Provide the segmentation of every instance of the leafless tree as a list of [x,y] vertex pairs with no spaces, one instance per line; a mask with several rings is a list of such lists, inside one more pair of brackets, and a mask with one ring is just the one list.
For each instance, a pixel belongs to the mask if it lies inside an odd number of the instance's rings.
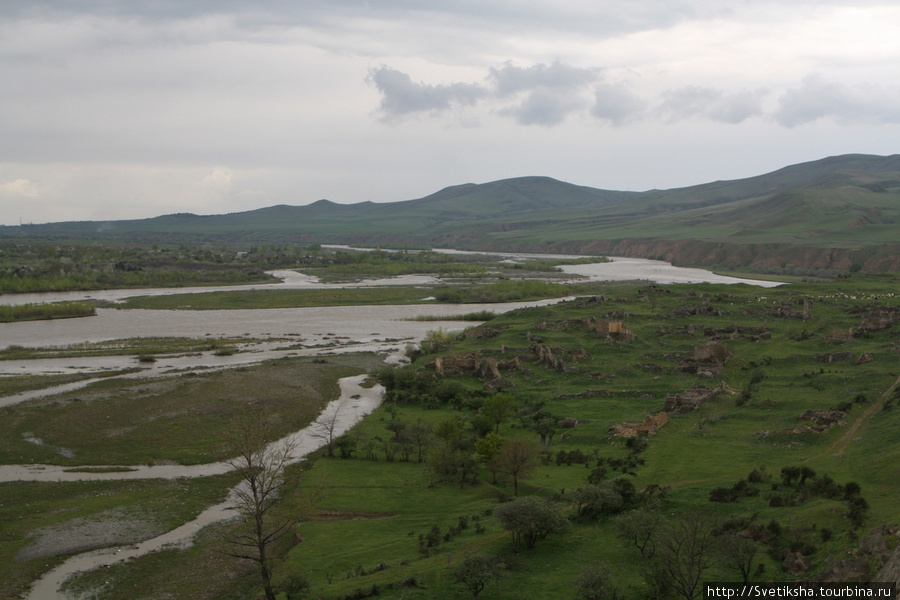
[[716,546],[711,524],[705,515],[697,509],[691,509],[665,527],[657,529],[654,560],[652,566],[651,576],[657,583],[674,591],[684,600],[693,600],[700,594],[704,575],[714,564]]
[[327,454],[330,458],[334,456],[334,442],[339,435],[338,430],[340,412],[344,405],[344,402],[339,402],[330,405],[312,424],[310,428],[310,434],[313,438],[321,440],[326,448]]
[[758,549],[756,542],[751,539],[742,536],[736,533],[728,533],[721,536],[719,542],[720,560],[724,566],[737,570],[741,575],[744,584],[748,583],[753,569],[753,565]]
[[293,457],[295,443],[288,441],[273,442],[267,416],[259,411],[235,422],[227,440],[233,458],[226,460],[242,477],[241,483],[232,490],[232,497],[239,522],[238,526],[224,535],[229,547],[226,553],[232,557],[256,562],[267,600],[276,600],[272,584],[272,567],[269,552],[271,544],[290,531],[297,521],[297,517],[279,509],[285,499],[285,484],[284,469]]
[[511,476],[514,484],[514,496],[518,496],[518,485],[519,479],[526,478],[537,466],[540,452],[540,448],[534,444],[525,440],[517,439],[512,439],[507,441],[491,459],[491,468],[498,472]]

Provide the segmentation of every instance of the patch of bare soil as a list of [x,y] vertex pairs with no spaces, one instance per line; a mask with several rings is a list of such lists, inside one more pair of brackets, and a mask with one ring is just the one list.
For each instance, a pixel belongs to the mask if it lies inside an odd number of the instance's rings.
[[165,533],[167,529],[153,519],[145,516],[132,514],[119,508],[107,510],[89,517],[80,517],[61,523],[36,529],[25,535],[33,541],[18,553],[15,560],[21,562],[34,559],[86,551],[106,547],[136,543]]

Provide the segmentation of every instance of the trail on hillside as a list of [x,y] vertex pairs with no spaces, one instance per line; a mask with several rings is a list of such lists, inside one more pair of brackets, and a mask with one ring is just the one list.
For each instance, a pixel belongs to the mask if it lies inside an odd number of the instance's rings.
[[839,439],[834,442],[829,449],[813,458],[816,458],[827,452],[831,452],[834,456],[838,456],[842,455],[859,430],[866,424],[873,415],[882,410],[885,404],[900,384],[900,375],[897,380],[882,393],[878,402],[866,409],[862,414]]

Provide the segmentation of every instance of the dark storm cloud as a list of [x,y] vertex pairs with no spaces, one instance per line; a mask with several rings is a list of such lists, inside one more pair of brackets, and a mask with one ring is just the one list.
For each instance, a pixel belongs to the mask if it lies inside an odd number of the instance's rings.
[[829,80],[820,75],[810,75],[804,78],[800,86],[789,90],[780,97],[779,104],[774,116],[778,123],[786,127],[793,127],[825,118],[831,117],[842,123],[900,123],[900,87],[895,86],[891,89],[883,86],[868,84],[851,85]]

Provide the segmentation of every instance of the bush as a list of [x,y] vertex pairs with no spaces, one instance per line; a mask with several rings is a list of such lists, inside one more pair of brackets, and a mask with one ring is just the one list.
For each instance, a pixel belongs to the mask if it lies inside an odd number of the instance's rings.
[[528,549],[533,548],[537,541],[544,539],[550,534],[567,530],[569,525],[558,506],[551,502],[537,497],[530,496],[515,499],[511,502],[499,506],[494,510],[494,514],[506,530],[511,532],[515,552],[523,544]]

